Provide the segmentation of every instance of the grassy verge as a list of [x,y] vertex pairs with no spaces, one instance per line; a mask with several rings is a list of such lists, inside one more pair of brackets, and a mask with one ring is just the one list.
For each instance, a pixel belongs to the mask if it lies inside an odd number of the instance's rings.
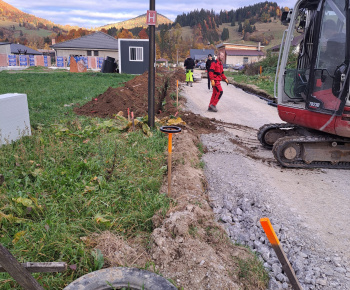
[[232,77],[234,81],[239,82],[237,83],[251,84],[255,85],[259,88],[265,91],[272,97],[274,94],[274,81],[275,77],[274,73],[262,73],[262,75],[247,75],[241,72],[225,72],[226,77]]
[[[108,230],[126,237],[149,234],[152,229],[151,218],[156,211],[162,210],[166,211],[169,205],[169,199],[164,195],[158,193],[166,166],[166,160],[163,154],[167,141],[163,134],[154,131],[152,137],[147,137],[140,132],[135,132],[127,134],[119,132],[115,124],[103,120],[76,116],[68,105],[79,102],[83,103],[104,92],[109,86],[116,87],[133,77],[125,75],[92,73],[72,74],[65,72],[48,73],[36,70],[13,73],[0,72],[0,82],[7,85],[0,87],[0,94],[9,92],[27,93],[32,127],[32,136],[23,138],[13,144],[0,147],[0,173],[4,175],[5,181],[0,187],[0,242],[14,254],[19,261],[34,261],[39,262],[66,261],[70,267],[65,273],[33,274],[35,278],[47,289],[60,289],[78,277],[102,267],[101,257],[90,250],[81,238],[95,232]],[[0,289],[17,289],[17,285],[7,273],[0,275]]]
[[268,285],[269,277],[267,272],[264,268],[262,263],[258,260],[257,256],[253,256],[249,259],[241,259],[235,256],[235,259],[238,265],[238,269],[239,269],[237,274],[241,283],[245,286],[242,288],[248,290],[255,286],[259,289],[266,289],[267,285]]

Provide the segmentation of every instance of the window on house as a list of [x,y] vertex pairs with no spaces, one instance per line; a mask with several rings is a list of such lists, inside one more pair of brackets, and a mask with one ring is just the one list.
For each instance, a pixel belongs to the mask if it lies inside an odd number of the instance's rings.
[[143,61],[143,47],[129,47],[129,61]]
[[97,50],[94,51],[94,56],[99,56],[99,51]]
[[91,50],[87,50],[87,56],[92,56],[92,51]]
[[249,60],[248,57],[243,57],[243,64],[247,64]]

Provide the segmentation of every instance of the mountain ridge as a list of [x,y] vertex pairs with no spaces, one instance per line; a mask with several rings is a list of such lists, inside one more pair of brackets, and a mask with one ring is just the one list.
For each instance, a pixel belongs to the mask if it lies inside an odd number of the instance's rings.
[[[96,30],[107,29],[114,27],[117,29],[121,29],[122,28],[127,29],[131,29],[137,27],[147,27],[147,23],[146,25],[147,19],[146,20],[147,15],[146,13],[136,17],[120,22],[108,24],[107,24],[94,29]],[[171,20],[167,17],[159,13],[157,13],[157,26],[161,24],[171,24],[174,22]]]

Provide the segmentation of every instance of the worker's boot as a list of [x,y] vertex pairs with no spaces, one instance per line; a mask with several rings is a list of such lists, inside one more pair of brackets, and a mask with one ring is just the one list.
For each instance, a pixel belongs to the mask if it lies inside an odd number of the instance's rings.
[[192,82],[190,82],[190,87],[192,87]]
[[216,106],[212,105],[210,105],[208,110],[210,111],[217,112],[217,110]]

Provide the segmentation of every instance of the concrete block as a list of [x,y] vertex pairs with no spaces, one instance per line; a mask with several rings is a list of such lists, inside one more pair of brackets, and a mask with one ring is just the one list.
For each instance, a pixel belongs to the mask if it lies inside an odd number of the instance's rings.
[[31,132],[27,96],[26,94],[10,93],[12,94],[4,94],[0,95],[0,145],[4,144],[8,144],[24,136],[30,136]]

